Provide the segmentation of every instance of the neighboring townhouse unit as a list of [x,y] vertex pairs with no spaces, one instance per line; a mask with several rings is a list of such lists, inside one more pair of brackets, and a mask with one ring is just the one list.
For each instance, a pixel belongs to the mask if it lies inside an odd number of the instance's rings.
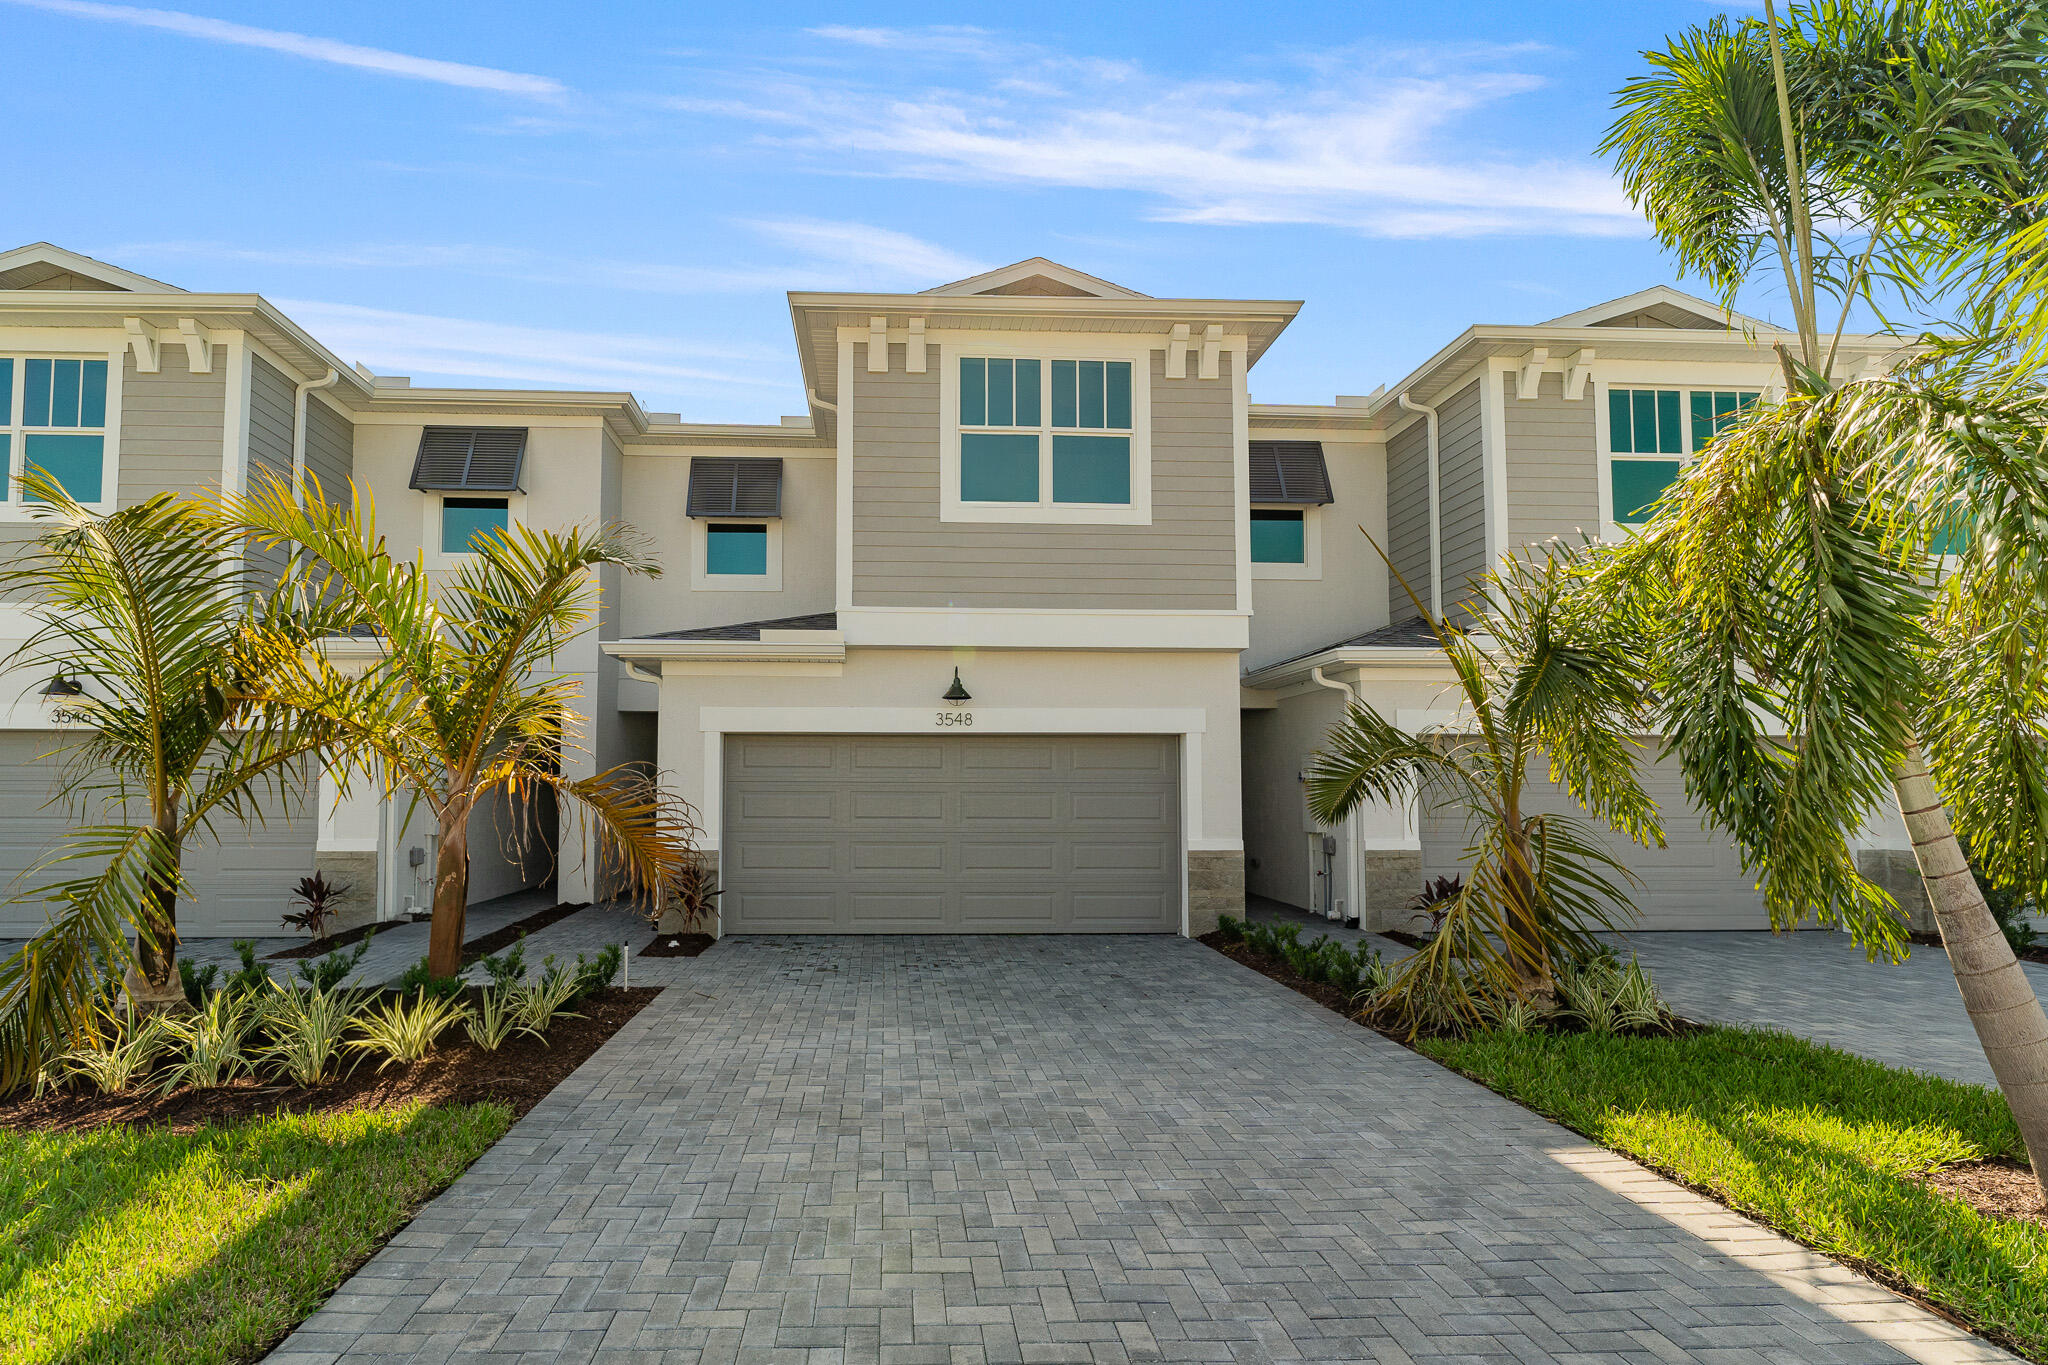
[[[807,413],[771,426],[686,423],[621,393],[431,389],[345,365],[260,296],[194,294],[43,244],[0,255],[0,374],[7,382],[9,472],[31,460],[109,508],[163,489],[242,488],[262,468],[369,491],[394,550],[448,573],[480,527],[628,522],[651,541],[662,577],[602,575],[599,619],[556,662],[584,685],[577,768],[653,764],[696,812],[727,932],[1203,932],[1254,893],[1384,928],[1399,923],[1424,876],[1456,870],[1464,832],[1446,812],[1373,810],[1326,831],[1307,817],[1299,774],[1352,690],[1406,724],[1448,720],[1444,673],[1367,536],[1378,539],[1423,600],[1455,613],[1462,584],[1497,556],[1566,533],[1618,534],[1733,406],[1770,388],[1769,328],[1730,332],[1711,305],[1660,289],[1540,326],[1473,328],[1395,388],[1325,406],[1252,405],[1247,375],[1300,308],[1296,302],[1149,297],[1040,258],[918,294],[790,294]],[[422,814],[320,781],[267,821],[194,856],[186,934],[274,932],[288,883],[317,866],[354,886],[355,915],[392,917],[426,904],[435,830]],[[26,868],[63,830],[52,793],[62,700],[32,668],[0,680],[0,877]],[[1723,841],[1699,832],[1668,765],[1651,765],[1652,786],[1671,802],[1671,849],[1637,856],[1654,927],[1759,924],[1757,898]],[[473,900],[556,880],[565,900],[593,894],[585,834],[553,811],[497,809],[472,817]],[[1912,866],[1900,833],[1878,822],[1869,854],[1894,883]],[[35,533],[13,489],[0,507],[0,540]],[[0,606],[0,642],[29,629],[20,603]],[[0,910],[0,934],[34,926],[39,909]],[[1878,360],[1889,343],[1857,337],[1852,354]]]

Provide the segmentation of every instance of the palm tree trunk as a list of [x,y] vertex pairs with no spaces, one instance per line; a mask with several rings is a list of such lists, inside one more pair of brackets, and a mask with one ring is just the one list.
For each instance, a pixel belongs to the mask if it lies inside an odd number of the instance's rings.
[[466,811],[451,810],[441,813],[428,959],[430,971],[436,976],[451,977],[460,972],[465,923],[468,871]]
[[170,877],[151,875],[145,879],[142,905],[137,908],[149,932],[136,935],[138,969],[127,983],[130,998],[139,1010],[152,1011],[172,1009],[183,1003],[183,991],[177,975],[175,957],[177,939],[176,930],[177,871],[182,861],[182,843],[176,827],[175,807],[168,815],[158,820],[155,826],[170,850]]
[[2048,1017],[1980,892],[1919,748],[1909,747],[1894,771],[1895,792],[1914,849],[1933,914],[1968,1013],[1994,1075],[2020,1129],[2036,1178],[2048,1193]]

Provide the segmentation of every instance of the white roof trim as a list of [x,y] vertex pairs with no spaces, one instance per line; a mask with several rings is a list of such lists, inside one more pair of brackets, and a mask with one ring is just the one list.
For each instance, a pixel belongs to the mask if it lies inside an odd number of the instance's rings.
[[66,272],[101,281],[118,290],[149,293],[184,293],[179,287],[114,266],[46,242],[38,242],[0,253],[0,273],[30,264],[46,264]]
[[1537,324],[1541,326],[1570,327],[1594,326],[1614,318],[1637,312],[1656,304],[1666,304],[1714,321],[1726,323],[1731,328],[1773,332],[1784,330],[1768,322],[1748,315],[1724,310],[1720,305],[1665,285],[1659,285]]
[[928,295],[960,296],[981,294],[991,289],[1032,277],[1041,275],[1071,286],[1091,296],[1105,298],[1147,298],[1145,294],[1060,264],[1043,257],[1034,257],[980,275],[938,286],[921,292]]

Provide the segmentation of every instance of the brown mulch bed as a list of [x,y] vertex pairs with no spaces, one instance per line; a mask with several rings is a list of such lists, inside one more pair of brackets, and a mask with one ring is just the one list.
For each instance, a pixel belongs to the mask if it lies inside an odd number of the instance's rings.
[[640,951],[639,956],[656,958],[669,957],[692,957],[700,955],[715,945],[718,940],[708,933],[693,932],[687,933],[657,935],[651,943]]
[[2048,1204],[2044,1204],[2040,1186],[2030,1170],[2002,1162],[1981,1161],[1946,1167],[1919,1178],[1937,1192],[1967,1203],[1986,1216],[2010,1218],[2048,1227]]
[[378,930],[393,927],[397,924],[417,922],[425,916],[414,916],[409,919],[366,923],[339,934],[326,936],[269,954],[265,960],[280,960],[317,958],[339,949],[351,947]]
[[588,907],[588,902],[561,902],[465,943],[463,949],[462,964],[466,967],[502,949],[512,946],[521,936],[534,933]]
[[106,1097],[53,1090],[0,1101],[0,1126],[21,1131],[74,1131],[120,1124],[186,1131],[207,1123],[225,1123],[278,1112],[323,1112],[386,1106],[416,1100],[448,1106],[493,1101],[510,1105],[516,1117],[526,1113],[660,993],[658,988],[611,988],[597,992],[574,1007],[584,1018],[558,1018],[543,1041],[521,1034],[490,1053],[475,1046],[459,1026],[443,1037],[442,1046],[419,1063],[377,1071],[375,1059],[363,1058],[348,1075],[312,1089],[270,1079],[245,1079],[211,1090],[181,1090],[164,1097],[147,1091]]
[[1229,958],[1258,972],[1346,1017],[1353,1017],[1347,993],[1326,983],[1310,981],[1290,971],[1283,961],[1255,953],[1242,941],[1227,941],[1219,930],[1198,937],[1200,942]]

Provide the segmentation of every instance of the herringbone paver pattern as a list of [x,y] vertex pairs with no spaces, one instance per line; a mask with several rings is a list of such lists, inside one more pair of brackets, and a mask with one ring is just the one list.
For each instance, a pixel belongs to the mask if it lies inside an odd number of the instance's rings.
[[1864,1362],[2008,1359],[1928,1314],[1183,939],[735,939],[673,967],[676,983],[385,1248],[271,1358],[283,1365],[351,1360],[656,1361],[807,1365],[1097,1361],[1656,1362]]

